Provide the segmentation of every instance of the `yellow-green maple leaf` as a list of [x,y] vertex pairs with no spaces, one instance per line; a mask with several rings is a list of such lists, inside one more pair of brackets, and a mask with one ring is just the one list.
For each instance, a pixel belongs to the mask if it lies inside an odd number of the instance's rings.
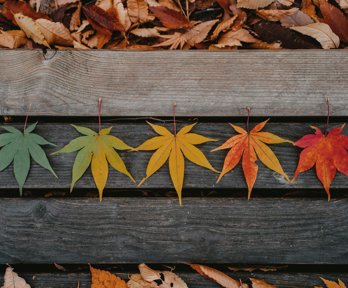
[[107,182],[108,174],[108,163],[116,170],[126,175],[134,182],[135,181],[127,169],[123,161],[116,151],[117,150],[129,150],[134,149],[129,146],[120,139],[110,134],[112,127],[103,129],[98,133],[88,128],[74,125],[72,125],[77,131],[83,135],[73,140],[61,149],[53,154],[69,153],[78,151],[75,160],[72,171],[72,181],[70,191],[72,191],[75,184],[83,175],[91,164],[92,175],[99,192],[100,202],[102,199],[103,191]]
[[184,126],[178,133],[172,133],[165,127],[148,123],[156,133],[160,135],[152,138],[146,141],[135,149],[138,150],[143,150],[147,151],[156,150],[150,159],[147,166],[146,175],[139,184],[139,186],[147,179],[163,166],[169,158],[169,168],[171,179],[178,196],[180,205],[182,205],[182,191],[184,179],[184,165],[185,167],[184,156],[190,161],[198,165],[216,172],[219,172],[214,169],[205,156],[195,145],[196,145],[216,140],[193,133],[189,133],[196,124]]

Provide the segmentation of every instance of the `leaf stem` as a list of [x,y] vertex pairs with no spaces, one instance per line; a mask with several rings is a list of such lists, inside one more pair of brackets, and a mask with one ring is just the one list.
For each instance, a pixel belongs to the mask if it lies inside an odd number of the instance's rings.
[[98,99],[98,128],[100,134],[101,128],[101,111],[102,99],[100,96]]
[[246,126],[248,134],[249,132],[249,126],[250,118],[251,108],[250,107],[246,107],[247,115],[247,121]]
[[177,105],[175,101],[173,104],[173,130],[175,137],[177,133],[176,122],[176,107]]
[[327,119],[325,133],[327,136],[329,127],[330,115],[330,106],[329,97],[326,98],[327,110]]
[[29,105],[29,107],[27,111],[25,120],[24,125],[24,131],[26,129],[28,121],[29,114],[31,110],[32,104],[31,102]]

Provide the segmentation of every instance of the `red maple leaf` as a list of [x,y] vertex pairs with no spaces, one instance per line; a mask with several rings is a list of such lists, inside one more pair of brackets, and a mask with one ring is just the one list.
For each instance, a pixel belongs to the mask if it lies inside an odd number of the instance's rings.
[[316,174],[323,185],[328,196],[329,201],[330,199],[330,186],[336,174],[337,170],[347,176],[348,176],[348,137],[342,133],[344,126],[344,124],[339,127],[331,129],[330,133],[324,134],[318,127],[310,126],[315,130],[315,134],[307,134],[293,144],[296,146],[305,149],[300,153],[300,157],[298,165],[292,180],[293,182],[300,173],[304,172],[316,166]]

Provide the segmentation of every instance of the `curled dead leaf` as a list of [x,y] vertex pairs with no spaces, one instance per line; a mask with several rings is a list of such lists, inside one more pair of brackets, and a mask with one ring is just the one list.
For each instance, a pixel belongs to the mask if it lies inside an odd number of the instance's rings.
[[58,22],[53,22],[49,20],[45,19],[37,19],[35,22],[37,23],[39,28],[44,36],[46,40],[49,44],[56,44],[64,46],[72,46],[73,44],[73,39],[70,34],[70,32],[62,23]]

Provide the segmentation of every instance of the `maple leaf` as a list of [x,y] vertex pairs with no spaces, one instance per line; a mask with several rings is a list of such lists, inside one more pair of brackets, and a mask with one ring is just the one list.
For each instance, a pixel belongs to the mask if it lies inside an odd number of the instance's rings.
[[338,283],[322,278],[320,278],[325,284],[327,288],[346,288],[346,285],[339,279],[338,278]]
[[4,279],[4,285],[0,288],[30,288],[30,286],[23,278],[19,277],[17,273],[14,272],[12,267],[7,267],[5,272]]
[[243,284],[238,281],[235,280],[229,276],[222,272],[213,268],[204,265],[194,264],[189,265],[197,272],[204,277],[214,281],[220,285],[227,288],[248,288],[248,284]]
[[92,283],[91,288],[128,288],[128,286],[126,282],[120,278],[113,274],[107,271],[102,270],[94,268],[90,265],[90,270],[92,277]]
[[230,138],[222,145],[212,150],[212,151],[216,151],[224,149],[230,149],[225,159],[222,171],[217,182],[219,182],[224,175],[235,167],[240,161],[242,158],[242,166],[248,189],[248,199],[250,199],[252,189],[256,180],[258,169],[256,162],[257,158],[267,167],[283,176],[285,179],[289,180],[288,177],[283,170],[279,161],[274,153],[266,144],[277,144],[287,142],[292,143],[291,141],[281,138],[274,134],[267,132],[260,132],[265,126],[270,119],[258,124],[249,132],[238,126],[230,124],[233,128],[239,134]]
[[0,151],[0,171],[6,169],[13,161],[13,169],[16,180],[19,186],[20,193],[22,196],[22,191],[28,175],[31,165],[30,160],[31,158],[38,164],[52,173],[56,177],[57,177],[50,164],[44,151],[41,147],[43,145],[49,145],[56,146],[49,142],[41,136],[33,132],[37,126],[37,122],[25,128],[23,132],[11,126],[1,126],[8,132],[0,134],[0,147],[2,147]]
[[172,182],[173,183],[178,196],[180,205],[182,205],[182,191],[184,179],[184,156],[190,161],[198,165],[216,172],[219,172],[214,169],[205,156],[195,145],[201,144],[212,141],[216,141],[216,140],[209,138],[190,132],[197,123],[185,126],[177,133],[175,130],[173,135],[167,128],[147,122],[156,133],[160,135],[146,141],[134,150],[142,150],[147,151],[156,150],[150,159],[146,171],[146,177],[143,178],[139,184],[139,186],[165,164],[169,158],[169,170]]
[[336,174],[337,170],[347,176],[348,176],[348,137],[343,134],[342,133],[345,124],[337,128],[333,128],[327,135],[323,134],[321,130],[314,126],[310,126],[315,130],[315,134],[307,134],[297,141],[293,143],[296,146],[304,149],[300,154],[298,165],[293,177],[292,182],[296,179],[300,173],[304,172],[316,166],[316,172],[317,176],[323,185],[330,201],[330,186]]
[[115,150],[129,150],[134,149],[129,146],[120,139],[110,134],[112,127],[101,129],[98,133],[88,128],[74,125],[72,125],[82,136],[74,139],[60,150],[53,153],[54,154],[69,153],[78,151],[72,170],[72,181],[70,191],[72,191],[75,184],[83,175],[90,165],[91,165],[92,174],[99,193],[100,202],[102,199],[104,187],[105,188],[108,176],[108,163],[116,170],[126,175],[135,183],[134,179],[127,169],[122,159]]

